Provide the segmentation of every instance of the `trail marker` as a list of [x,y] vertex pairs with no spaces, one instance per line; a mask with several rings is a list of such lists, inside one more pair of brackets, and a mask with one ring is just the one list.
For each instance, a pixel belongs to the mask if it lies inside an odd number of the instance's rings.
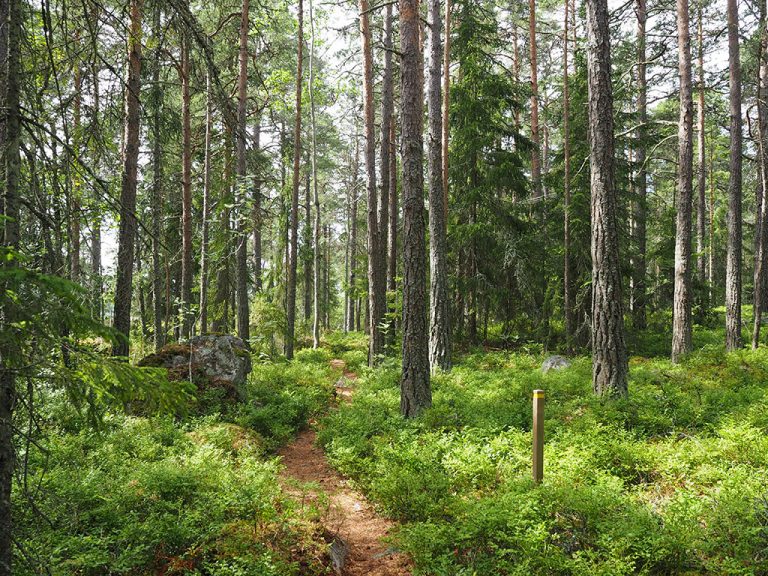
[[533,479],[536,484],[542,483],[543,475],[543,457],[544,435],[544,410],[545,392],[542,390],[533,390],[533,442],[532,471]]

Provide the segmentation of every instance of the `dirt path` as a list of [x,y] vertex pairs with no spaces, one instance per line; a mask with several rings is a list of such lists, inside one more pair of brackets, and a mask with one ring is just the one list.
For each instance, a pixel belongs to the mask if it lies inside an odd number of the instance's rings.
[[[302,487],[303,483],[314,483],[329,497],[329,509],[323,520],[324,528],[334,539],[331,549],[331,555],[338,574],[345,576],[409,576],[411,572],[410,562],[405,555],[390,548],[382,541],[394,527],[394,523],[377,515],[363,495],[349,487],[347,480],[330,467],[322,450],[315,445],[316,434],[311,428],[300,433],[295,440],[279,451],[284,467],[282,477],[285,488],[296,495],[317,499],[317,489]],[[349,383],[357,376],[347,371],[343,361],[333,360],[331,366],[342,370],[344,374],[336,386],[337,396],[348,400],[352,391]]]

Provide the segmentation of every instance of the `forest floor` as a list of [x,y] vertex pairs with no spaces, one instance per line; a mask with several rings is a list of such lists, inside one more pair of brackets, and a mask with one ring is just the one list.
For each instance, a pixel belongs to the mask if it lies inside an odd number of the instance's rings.
[[[348,480],[330,466],[322,449],[317,446],[314,422],[310,422],[310,428],[301,431],[295,439],[278,451],[284,467],[281,475],[286,490],[296,496],[300,496],[303,505],[315,505],[326,496],[328,508],[321,521],[328,539],[332,541],[331,556],[337,574],[345,576],[407,576],[411,574],[411,562],[407,556],[384,542],[396,524],[379,515],[361,493],[351,487]],[[341,401],[349,401],[353,391],[351,384],[357,379],[357,374],[348,370],[345,361],[336,359],[331,361],[331,366],[343,373],[335,385],[336,395]]]

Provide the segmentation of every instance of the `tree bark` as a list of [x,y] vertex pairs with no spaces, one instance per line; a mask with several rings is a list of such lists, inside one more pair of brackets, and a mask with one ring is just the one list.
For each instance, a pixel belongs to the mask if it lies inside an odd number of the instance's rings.
[[531,169],[531,175],[533,187],[533,199],[539,199],[542,195],[540,149],[538,95],[538,69],[536,30],[536,0],[529,0],[529,39],[531,74],[531,140],[532,144]]
[[742,269],[742,180],[741,77],[738,20],[738,0],[728,0],[727,6],[729,69],[730,135],[731,141],[730,150],[727,225],[728,237],[727,242],[726,287],[725,303],[726,311],[726,350],[731,351],[742,347],[741,329],[742,325],[741,308]]
[[[387,306],[388,246],[390,198],[393,187],[390,170],[390,156],[392,152],[391,144],[394,107],[394,90],[392,54],[393,50],[392,24],[393,18],[393,9],[392,4],[388,4],[385,9],[384,22],[384,66],[382,88],[382,106],[380,172],[381,176],[381,195],[378,206],[378,229],[379,235],[378,244],[379,252],[377,259],[380,268],[378,272],[382,302],[382,318],[386,316]],[[382,336],[382,348],[390,338],[393,327],[392,323],[388,321],[386,331]]]
[[647,240],[646,217],[647,194],[646,147],[647,122],[646,33],[647,12],[646,0],[634,0],[637,19],[637,109],[638,121],[637,138],[638,144],[635,153],[635,160],[638,167],[635,182],[636,197],[633,204],[632,221],[632,235],[634,246],[631,257],[631,280],[630,303],[634,328],[638,330],[646,329],[646,252]]
[[249,327],[250,320],[248,290],[247,239],[247,220],[245,213],[247,190],[246,122],[247,118],[248,52],[249,0],[242,0],[239,55],[238,96],[237,130],[236,134],[237,146],[236,174],[237,180],[237,218],[236,281],[237,311],[237,328],[238,336],[247,344],[250,336]]
[[[98,189],[94,188],[92,195],[93,208],[94,214],[91,221],[91,240],[90,261],[92,278],[91,283],[91,302],[93,316],[98,322],[103,322],[103,286],[101,248],[102,243],[100,199]],[[92,79],[92,106],[91,129],[95,134],[101,135],[100,122],[101,104],[99,81],[99,68],[94,48],[94,56],[91,73]],[[100,142],[93,146],[92,156],[93,170],[97,176],[101,177],[101,155]],[[98,21],[98,12],[97,10],[93,20]]]
[[301,143],[302,76],[303,52],[304,37],[303,32],[303,0],[298,0],[298,46],[296,84],[296,107],[295,112],[293,174],[290,220],[289,260],[287,290],[287,329],[285,345],[285,354],[288,360],[293,359],[296,311],[296,285],[298,248],[299,202]]
[[212,324],[213,331],[222,333],[230,330],[229,304],[231,287],[230,279],[231,275],[230,249],[231,245],[231,214],[230,205],[232,154],[231,129],[225,125],[224,136],[224,165],[223,184],[218,202],[220,221],[219,227],[222,235],[225,249],[217,266],[214,306],[215,315]]
[[[397,151],[395,122],[394,117],[391,126],[389,168],[390,175],[389,216],[387,278],[387,289],[394,294],[395,301],[397,299],[397,264],[398,246],[397,239],[399,214],[398,213],[397,158]],[[388,341],[390,345],[394,344],[397,327],[397,320],[393,318],[390,328]],[[394,314],[397,307],[394,303],[389,312]]]
[[189,42],[183,32],[181,55],[182,113],[182,230],[181,295],[181,334],[183,338],[188,340],[192,335],[193,321],[194,317],[191,310],[192,303],[191,297],[193,278],[192,231],[192,200],[191,183],[192,173],[191,113],[190,76],[191,72],[189,48]]
[[447,224],[448,218],[449,192],[449,150],[450,128],[450,85],[451,31],[451,0],[445,0],[444,29],[443,71],[442,118],[442,183],[444,199],[443,203],[445,211],[444,217]]
[[314,7],[313,0],[309,0],[309,7],[311,34],[309,77],[310,112],[311,122],[311,167],[315,216],[313,234],[314,249],[313,254],[313,307],[314,311],[313,324],[313,346],[316,350],[320,345],[321,312],[320,299],[320,251],[321,219],[317,177],[317,145],[315,100],[314,93],[314,66],[315,44]]
[[423,59],[420,35],[419,0],[399,0],[401,45],[401,93],[403,188],[404,223],[403,250],[404,273],[403,284],[403,354],[401,388],[401,413],[407,418],[414,418],[431,405],[432,399],[431,395],[428,350],[426,287],[426,265],[423,176]]
[[205,335],[208,331],[208,293],[210,246],[211,184],[211,140],[212,136],[213,112],[211,93],[210,75],[206,74],[206,117],[204,151],[203,184],[202,234],[200,263],[201,267],[200,278],[200,332]]
[[120,200],[121,205],[116,272],[116,284],[114,300],[114,327],[119,336],[113,346],[113,356],[128,356],[130,339],[132,288],[136,229],[137,224],[135,215],[140,125],[141,42],[141,20],[142,0],[129,0],[130,26],[128,40],[128,74],[125,93],[125,140]]
[[[154,316],[154,340],[155,348],[158,352],[164,345],[166,332],[163,325],[164,313],[164,272],[161,260],[161,249],[163,206],[162,171],[161,110],[161,105],[163,94],[160,79],[161,56],[162,44],[158,41],[154,53],[152,75],[152,104],[153,108],[152,125],[152,164],[153,170],[152,193],[152,265]],[[160,4],[156,3],[153,14],[153,34],[159,39],[161,32],[161,17]]]
[[677,190],[675,256],[672,343],[671,360],[678,363],[691,350],[692,330],[692,319],[691,315],[692,303],[691,267],[693,178],[693,102],[688,0],[677,0],[677,21],[680,88],[679,92],[678,157],[678,186]]
[[349,246],[349,274],[348,279],[349,301],[349,306],[347,314],[347,330],[350,332],[355,331],[357,325],[355,321],[356,317],[356,300],[357,298],[355,288],[356,283],[357,227],[357,210],[358,196],[357,192],[358,182],[359,158],[359,139],[357,133],[355,135],[355,154],[352,166],[350,213]]
[[305,162],[311,169],[305,170],[305,192],[304,207],[305,213],[304,218],[302,239],[303,245],[302,254],[304,271],[303,274],[304,281],[303,285],[304,291],[304,320],[305,324],[309,323],[312,316],[313,291],[312,287],[313,281],[313,243],[312,220],[311,210],[312,208],[312,182],[311,159],[311,152],[307,154]]
[[[8,219],[4,222],[2,242],[4,250],[13,250],[19,245],[19,217],[20,141],[21,129],[19,104],[22,68],[20,63],[19,48],[22,44],[21,0],[0,0],[0,64],[0,91],[0,108],[6,112],[0,116],[0,191],[2,195],[2,213]],[[12,576],[13,543],[12,534],[13,529],[11,496],[16,457],[14,446],[13,414],[17,398],[15,370],[23,360],[13,343],[14,338],[5,337],[0,353],[0,576]],[[12,306],[3,306],[0,310],[0,329],[5,333],[13,329],[14,315]],[[9,270],[16,266],[16,259],[4,259],[2,266]],[[0,289],[6,290],[1,284]]]
[[[79,55],[75,56],[73,115],[73,153],[72,163],[74,170],[72,177],[72,194],[69,218],[70,222],[70,279],[75,282],[80,282],[82,273],[81,266],[81,224],[80,220],[82,204],[82,178],[80,174],[81,168],[75,166],[80,162],[82,139],[82,70]],[[78,28],[75,32],[75,48],[79,53],[81,49],[80,42],[80,32]]]
[[564,28],[563,39],[564,43],[563,58],[563,155],[564,161],[563,202],[564,224],[563,303],[566,334],[566,345],[569,351],[572,349],[574,335],[576,330],[575,323],[575,300],[573,274],[571,258],[571,191],[570,187],[571,169],[570,144],[570,107],[569,84],[569,0],[564,1]]
[[760,39],[758,59],[759,65],[758,100],[758,161],[760,169],[762,196],[758,208],[756,231],[756,247],[754,281],[754,315],[752,342],[752,349],[759,347],[762,318],[768,290],[768,232],[766,228],[768,221],[768,23],[766,19],[766,2],[760,2]]
[[380,262],[381,258],[376,177],[376,148],[374,110],[373,61],[369,15],[370,8],[368,0],[359,0],[360,20],[360,30],[362,46],[363,68],[363,95],[365,138],[365,156],[367,191],[367,238],[368,260],[368,313],[370,330],[369,347],[369,366],[375,366],[383,352],[383,332],[381,326],[386,310],[385,302],[386,294],[381,273],[383,269]]
[[[253,201],[253,230],[252,239],[253,245],[254,281],[254,285],[256,293],[261,292],[263,285],[262,272],[262,182],[261,165],[257,162],[256,171],[254,178]],[[253,143],[254,153],[258,156],[261,152],[261,131],[262,113],[260,109],[257,113],[254,129]]]
[[442,127],[441,66],[442,60],[440,0],[429,0],[430,46],[429,84],[427,100],[429,124],[428,145],[429,204],[430,304],[430,326],[429,357],[432,370],[450,371],[451,367],[451,350],[449,316],[448,273],[446,231],[446,213],[443,180],[442,140],[443,136]]
[[[698,39],[698,85],[697,136],[698,168],[697,179],[697,274],[699,282],[703,287],[706,280],[706,248],[705,244],[706,228],[706,165],[705,138],[705,96],[703,20],[702,1],[698,5],[698,21],[697,25]],[[702,299],[701,305],[702,311],[707,305],[706,299]]]
[[610,39],[607,0],[587,0],[588,70],[591,184],[592,322],[593,384],[595,394],[614,397],[627,395],[628,360],[625,346],[620,276],[614,158],[613,109],[611,82]]

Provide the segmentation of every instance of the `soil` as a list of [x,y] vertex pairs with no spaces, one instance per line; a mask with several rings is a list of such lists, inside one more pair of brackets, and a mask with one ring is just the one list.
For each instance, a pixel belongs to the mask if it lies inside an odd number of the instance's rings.
[[[384,541],[395,526],[394,522],[379,515],[361,493],[350,487],[348,480],[330,467],[323,451],[316,444],[316,433],[311,428],[301,432],[294,441],[279,451],[284,467],[282,477],[284,488],[307,503],[317,501],[321,493],[327,495],[329,507],[322,520],[328,539],[332,541],[331,554],[337,574],[344,576],[410,576],[412,568],[409,558]],[[343,361],[334,359],[330,364],[344,373],[336,385],[337,397],[347,401],[353,392],[350,383],[356,379],[356,375],[348,371]]]

